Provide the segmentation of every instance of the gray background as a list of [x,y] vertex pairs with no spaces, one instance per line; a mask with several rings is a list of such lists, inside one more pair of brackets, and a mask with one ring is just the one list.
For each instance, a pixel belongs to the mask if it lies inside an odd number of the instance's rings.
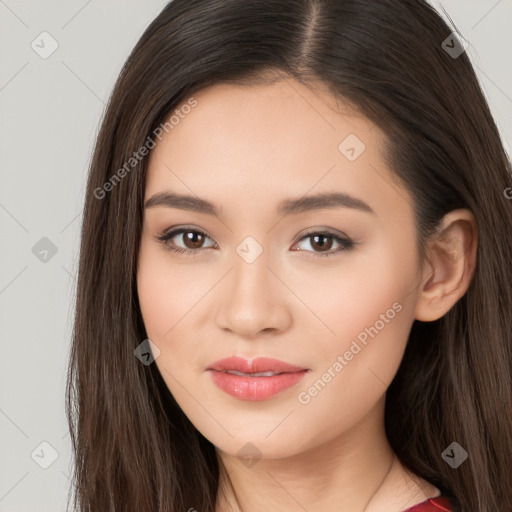
[[[163,0],[115,1],[26,1],[0,0],[0,236],[0,327],[2,347],[0,361],[0,512],[64,512],[71,465],[70,441],[64,409],[65,378],[72,322],[81,217],[87,168],[98,128],[110,91],[126,57],[148,24],[167,2]],[[512,0],[446,0],[433,5],[443,5],[470,44],[468,52],[474,64],[509,153],[512,140]],[[57,50],[45,60],[31,48],[31,43],[43,45],[38,37],[45,30],[58,44]],[[33,254],[48,247],[48,241],[40,241],[45,236],[58,251],[54,254]],[[46,39],[41,51],[50,49],[50,40]]]

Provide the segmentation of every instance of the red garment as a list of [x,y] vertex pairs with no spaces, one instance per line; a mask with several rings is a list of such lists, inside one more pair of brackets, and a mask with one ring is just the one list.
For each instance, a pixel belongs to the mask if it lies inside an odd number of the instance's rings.
[[439,496],[434,498],[430,498],[423,502],[412,507],[403,512],[452,512],[453,510],[451,503],[449,499],[443,496]]

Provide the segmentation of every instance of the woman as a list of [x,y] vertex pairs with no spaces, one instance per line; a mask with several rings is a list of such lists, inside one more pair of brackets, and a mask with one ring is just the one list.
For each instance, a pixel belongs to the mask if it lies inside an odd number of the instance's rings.
[[511,381],[512,239],[511,166],[463,44],[429,4],[421,0],[263,0],[257,1],[173,0],[144,32],[123,68],[105,114],[90,169],[84,214],[74,333],[68,381],[68,414],[76,457],[75,506],[84,511],[167,511],[345,510],[365,512],[479,511],[512,510],[510,456],[512,452]]

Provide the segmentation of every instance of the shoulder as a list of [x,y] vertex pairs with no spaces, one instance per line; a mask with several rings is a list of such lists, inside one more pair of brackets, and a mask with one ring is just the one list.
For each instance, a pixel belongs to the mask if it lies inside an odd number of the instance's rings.
[[447,497],[443,496],[439,496],[435,498],[430,498],[425,501],[405,510],[404,512],[453,512],[453,506],[451,502]]

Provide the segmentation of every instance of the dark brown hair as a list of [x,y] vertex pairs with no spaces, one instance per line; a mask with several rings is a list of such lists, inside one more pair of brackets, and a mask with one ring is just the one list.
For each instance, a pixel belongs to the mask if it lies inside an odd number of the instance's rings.
[[[455,58],[443,45],[453,30],[424,0],[175,0],[169,3],[145,31],[122,69],[106,109],[92,159],[85,198],[75,318],[67,387],[66,404],[75,458],[73,475],[74,507],[82,512],[176,512],[194,508],[201,512],[213,512],[219,481],[219,465],[214,446],[199,433],[175,402],[155,364],[142,365],[133,351],[147,337],[140,313],[136,284],[147,158],[141,159],[123,178],[113,176],[147,142],[175,108],[200,89],[219,82],[254,84],[264,77],[292,77],[304,83],[317,80],[383,129],[388,139],[385,157],[397,178],[413,196],[420,254],[424,254],[425,244],[447,211],[468,207],[477,219],[479,238],[476,269],[468,291],[445,316],[434,322],[414,321],[403,361],[386,395],[386,432],[402,464],[453,497],[460,512],[512,511],[512,353],[512,203],[504,192],[512,187],[511,165],[466,52]],[[440,455],[454,441],[468,452],[469,458],[455,470]]]

